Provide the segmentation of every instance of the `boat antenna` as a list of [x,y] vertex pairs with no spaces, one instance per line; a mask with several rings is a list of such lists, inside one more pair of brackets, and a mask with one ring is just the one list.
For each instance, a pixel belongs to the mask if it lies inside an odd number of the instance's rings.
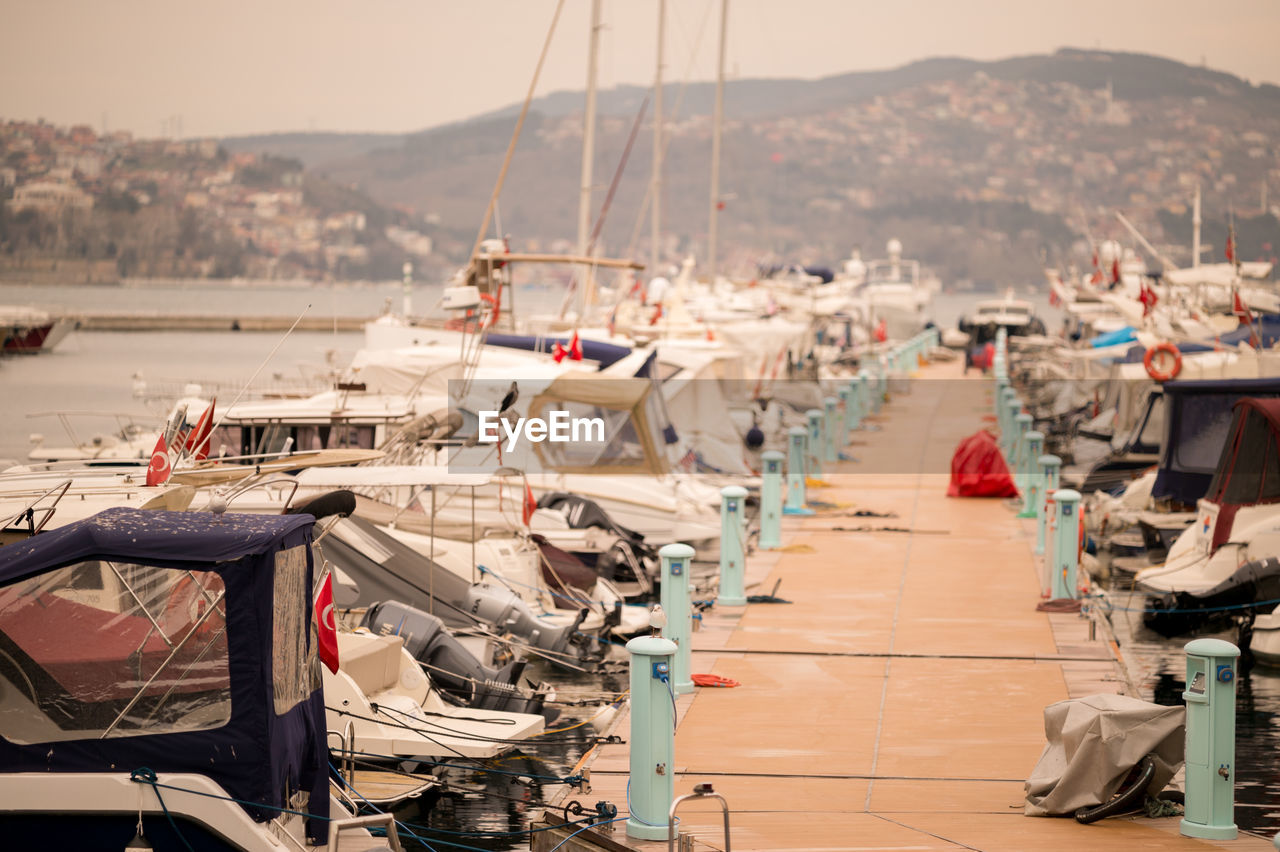
[[223,409],[222,414],[212,426],[202,440],[192,451],[193,458],[197,453],[205,450],[212,437],[213,432],[220,426],[230,409],[239,401],[280,348],[302,320],[311,306],[310,302],[303,310],[284,334],[248,380],[240,389],[227,407]]
[[1118,209],[1114,214],[1118,220],[1148,252],[1152,254],[1162,265],[1166,271],[1177,269],[1176,265],[1151,244],[1131,222]]
[[560,15],[564,5],[564,0],[559,0],[557,5],[523,105],[511,138],[495,185],[472,249],[470,262],[473,266],[491,219],[524,122],[528,112],[546,56]]

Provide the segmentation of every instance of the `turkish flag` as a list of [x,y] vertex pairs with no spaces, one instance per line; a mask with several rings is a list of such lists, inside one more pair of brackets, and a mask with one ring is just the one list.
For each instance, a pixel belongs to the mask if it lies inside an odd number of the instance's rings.
[[1154,290],[1144,283],[1140,285],[1140,293],[1139,300],[1143,306],[1143,316],[1146,317],[1158,302],[1158,297]]
[[1250,310],[1241,297],[1238,291],[1233,292],[1233,312],[1238,319],[1242,324],[1251,325],[1253,320]]
[[529,525],[532,516],[537,507],[537,502],[534,497],[527,481],[524,484],[524,497],[522,509],[522,521],[525,526]]
[[327,573],[314,602],[318,641],[318,654],[320,661],[335,675],[339,668],[339,658],[332,592],[332,573]]
[[568,354],[568,351],[557,341],[553,347],[553,359],[557,364],[561,363]]
[[877,342],[886,342],[888,337],[887,322],[882,318],[877,325],[874,332],[874,337]]
[[569,348],[569,356],[571,360],[579,361],[583,361],[583,354],[580,339],[576,330],[572,337]]
[[185,445],[186,452],[198,460],[207,460],[209,445],[209,440],[212,427],[214,410],[216,403],[216,396],[209,406],[201,416],[187,438]]
[[167,481],[171,472],[171,467],[163,434],[158,439],[153,451],[147,471],[145,484],[149,487],[157,486]]

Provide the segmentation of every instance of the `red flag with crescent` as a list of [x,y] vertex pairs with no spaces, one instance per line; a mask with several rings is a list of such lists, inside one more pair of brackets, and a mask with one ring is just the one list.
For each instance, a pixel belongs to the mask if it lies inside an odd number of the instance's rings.
[[332,573],[327,573],[316,596],[314,605],[317,628],[318,646],[317,650],[320,661],[335,675],[339,668],[339,658],[336,625],[332,592]]
[[574,331],[568,350],[570,359],[576,361],[583,361],[583,355],[582,348],[578,333]]
[[216,404],[216,396],[209,406],[201,416],[189,434],[186,441],[185,450],[197,460],[204,460],[208,458],[209,441],[213,420],[214,408]]
[[145,484],[149,487],[157,486],[167,481],[171,472],[171,467],[163,434],[158,439],[153,451],[147,471]]

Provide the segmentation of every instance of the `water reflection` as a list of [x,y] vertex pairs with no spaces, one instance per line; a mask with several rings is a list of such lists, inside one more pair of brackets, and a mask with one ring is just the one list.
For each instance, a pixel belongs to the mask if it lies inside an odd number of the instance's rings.
[[[475,769],[451,767],[423,767],[441,778],[443,790],[403,804],[394,811],[397,819],[416,835],[439,851],[460,848],[495,850],[529,849],[529,819],[566,787],[557,781],[572,774],[579,760],[598,739],[591,724],[580,724],[595,715],[598,706],[567,706],[546,735],[522,743],[519,749],[499,758],[481,762]],[[593,675],[543,670],[531,662],[529,677],[553,681],[562,699],[575,700],[577,696],[615,696],[627,690],[627,673]],[[402,831],[403,848],[424,848],[419,840]],[[582,806],[591,810],[596,798],[579,796]]]
[[[1280,833],[1280,734],[1280,669],[1257,665],[1247,672],[1242,668],[1237,679],[1235,822],[1241,830],[1268,836]],[[1192,637],[1166,639],[1143,627],[1140,614],[1118,610],[1110,616],[1124,655],[1137,679],[1142,698],[1163,705],[1182,705],[1186,668],[1184,646]],[[1235,630],[1210,635],[1236,644],[1238,640]],[[1137,596],[1124,606],[1138,608]]]

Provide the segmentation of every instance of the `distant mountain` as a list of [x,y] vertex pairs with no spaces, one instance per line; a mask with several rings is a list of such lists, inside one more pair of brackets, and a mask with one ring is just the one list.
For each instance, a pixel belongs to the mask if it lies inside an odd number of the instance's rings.
[[368,154],[379,149],[396,147],[403,142],[404,134],[349,133],[331,132],[285,132],[231,137],[220,140],[221,145],[230,152],[264,153],[297,160],[309,167],[320,163]]
[[[1119,208],[1177,255],[1187,236],[1163,230],[1181,217],[1195,184],[1205,190],[1206,218],[1259,203],[1261,182],[1280,178],[1280,88],[1150,55],[1064,48],[1056,53],[991,61],[936,57],[889,70],[857,72],[813,80],[733,80],[726,85],[721,256],[740,269],[766,257],[832,262],[857,244],[878,248],[889,235],[902,238],[908,249],[949,277],[997,286],[1036,279],[1041,262],[1080,258],[1082,236],[1126,238],[1110,216]],[[517,104],[472,119],[410,134],[284,134],[223,140],[227,149],[292,156],[336,183],[354,187],[380,202],[426,216],[429,222],[458,236],[479,223],[518,112]],[[583,94],[561,90],[534,100],[501,198],[500,221],[517,245],[548,243],[575,236]],[[712,83],[694,83],[681,92],[681,114],[671,120],[662,194],[669,253],[704,252]],[[638,222],[652,157],[643,132],[623,173],[603,235],[610,251],[646,254]],[[633,118],[647,90],[622,86],[598,93],[596,184],[606,185],[619,165]],[[469,239],[437,240],[442,251],[469,249]],[[669,83],[664,96],[669,110],[680,87]]]
[[[998,80],[1032,80],[1044,83],[1067,83],[1087,89],[1100,89],[1112,83],[1115,97],[1133,101],[1156,98],[1210,96],[1245,97],[1261,107],[1280,107],[1280,86],[1269,84],[1254,85],[1234,75],[1147,54],[1064,48],[1051,55],[1035,55],[988,61],[951,57],[930,58],[893,69],[854,72],[817,79],[745,79],[726,82],[726,109],[732,116],[744,118],[814,111],[923,84],[967,78],[978,70]],[[635,86],[621,86],[598,92],[597,109],[600,114],[633,115],[648,89]],[[530,110],[549,117],[577,114],[583,110],[583,92],[558,91],[533,100]],[[713,108],[715,85],[707,81],[685,85],[683,94],[684,114],[710,114]],[[461,124],[519,115],[519,103],[469,120]],[[664,102],[671,104],[681,88],[678,83],[664,85]]]

